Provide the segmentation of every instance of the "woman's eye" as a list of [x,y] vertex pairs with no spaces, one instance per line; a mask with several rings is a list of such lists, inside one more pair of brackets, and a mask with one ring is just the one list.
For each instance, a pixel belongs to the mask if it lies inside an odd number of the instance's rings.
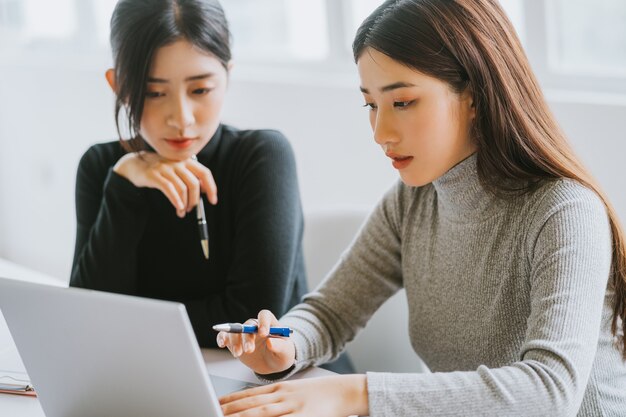
[[411,101],[398,101],[394,102],[394,107],[401,108],[405,108],[409,106],[414,103],[414,100],[409,100]]
[[152,92],[148,91],[150,92],[146,92],[145,96],[148,98],[156,98],[164,96],[164,93],[158,92]]
[[363,106],[363,107],[367,107],[371,110],[374,110],[378,107],[373,103],[365,103]]
[[203,95],[207,94],[213,90],[210,88],[199,88],[193,90],[193,94],[199,95]]

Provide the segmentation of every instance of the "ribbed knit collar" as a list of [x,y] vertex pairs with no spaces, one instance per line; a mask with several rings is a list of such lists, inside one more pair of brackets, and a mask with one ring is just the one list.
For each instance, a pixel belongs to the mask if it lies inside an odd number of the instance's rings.
[[437,196],[438,211],[442,217],[452,220],[463,221],[478,221],[492,216],[504,202],[491,193],[481,184],[477,170],[477,155],[475,153],[453,167],[443,175],[437,179],[433,183]]

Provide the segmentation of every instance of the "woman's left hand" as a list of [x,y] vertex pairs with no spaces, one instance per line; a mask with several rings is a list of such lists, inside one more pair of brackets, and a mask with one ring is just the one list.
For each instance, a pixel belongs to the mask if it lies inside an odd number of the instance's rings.
[[233,393],[220,398],[223,413],[227,417],[272,417],[276,416],[309,417],[344,417],[352,415],[369,415],[366,375],[340,375],[334,376],[285,381]]

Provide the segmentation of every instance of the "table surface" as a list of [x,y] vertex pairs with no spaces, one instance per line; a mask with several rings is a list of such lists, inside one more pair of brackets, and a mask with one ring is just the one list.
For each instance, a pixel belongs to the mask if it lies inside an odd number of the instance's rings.
[[[202,349],[202,354],[209,374],[258,383],[258,380],[252,371],[231,355],[227,350],[217,349]],[[21,380],[29,380],[27,373],[9,331],[3,316],[0,311],[0,376],[8,376]],[[10,394],[0,394],[0,416],[41,417],[45,417],[37,398]],[[0,277],[4,277],[53,285],[66,286],[62,281],[38,272],[33,271],[2,259],[0,259]],[[318,368],[311,368],[295,375],[293,379],[332,375],[332,372]],[[9,379],[0,379],[4,382],[14,382]]]

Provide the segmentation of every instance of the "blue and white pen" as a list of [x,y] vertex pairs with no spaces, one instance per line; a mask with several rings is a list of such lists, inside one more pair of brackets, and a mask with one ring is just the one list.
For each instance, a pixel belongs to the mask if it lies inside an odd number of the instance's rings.
[[[252,325],[236,323],[225,323],[212,326],[214,331],[222,331],[230,333],[257,333],[258,329],[258,325]],[[287,327],[270,327],[269,334],[275,336],[289,337],[293,330]]]

